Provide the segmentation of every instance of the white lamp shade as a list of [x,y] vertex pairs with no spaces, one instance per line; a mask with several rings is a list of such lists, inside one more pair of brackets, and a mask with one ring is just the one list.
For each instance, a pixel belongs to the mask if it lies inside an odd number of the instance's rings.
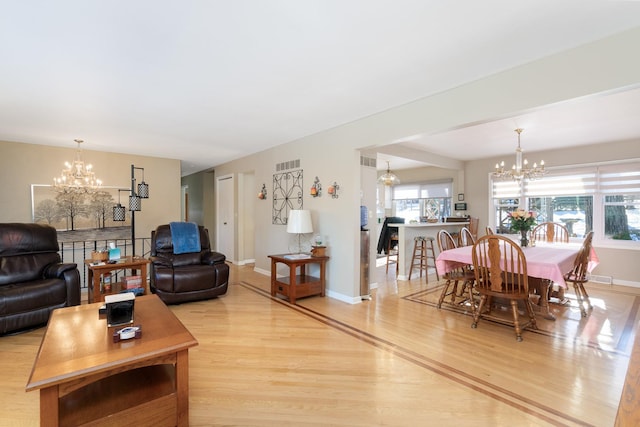
[[312,233],[313,231],[310,212],[309,210],[290,210],[287,225],[287,233],[297,233],[299,234]]

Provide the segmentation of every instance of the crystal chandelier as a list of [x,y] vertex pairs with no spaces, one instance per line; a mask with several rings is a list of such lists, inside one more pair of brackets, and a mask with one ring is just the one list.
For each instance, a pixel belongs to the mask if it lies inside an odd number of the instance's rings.
[[96,178],[91,164],[85,164],[82,158],[82,151],[80,147],[84,140],[77,139],[73,140],[78,144],[76,156],[75,160],[71,163],[65,162],[66,169],[63,170],[60,177],[54,178],[54,182],[53,189],[60,193],[90,193],[95,191],[102,185],[102,181]]
[[383,184],[386,186],[392,186],[396,184],[399,184],[400,182],[399,178],[394,174],[390,171],[389,161],[387,161],[387,171],[378,178],[378,182]]
[[541,160],[539,167],[535,162],[531,168],[530,168],[526,159],[523,160],[523,151],[520,144],[520,136],[523,131],[520,127],[514,130],[518,135],[518,145],[516,151],[516,163],[513,165],[511,170],[505,170],[503,160],[500,164],[496,164],[495,170],[492,174],[492,177],[496,179],[505,180],[511,179],[516,181],[527,180],[533,180],[541,178],[547,173],[544,166],[544,160]]

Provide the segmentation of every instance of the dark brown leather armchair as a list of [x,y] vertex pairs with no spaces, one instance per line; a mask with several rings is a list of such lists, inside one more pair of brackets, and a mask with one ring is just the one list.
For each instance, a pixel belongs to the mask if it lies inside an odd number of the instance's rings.
[[208,232],[204,227],[198,225],[201,248],[200,252],[175,254],[170,226],[168,224],[158,226],[151,236],[151,255],[150,284],[152,292],[156,294],[167,304],[173,304],[213,298],[227,293],[229,274],[229,267],[225,262],[225,255],[211,250]]
[[2,223],[0,227],[0,335],[47,324],[51,311],[57,308],[80,305],[80,278],[76,263],[61,264],[56,230],[52,227],[38,224]]

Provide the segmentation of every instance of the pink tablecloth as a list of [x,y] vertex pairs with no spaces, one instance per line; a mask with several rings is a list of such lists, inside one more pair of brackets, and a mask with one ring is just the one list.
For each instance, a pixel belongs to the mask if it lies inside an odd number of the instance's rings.
[[[565,288],[567,287],[563,276],[572,269],[575,258],[580,248],[580,245],[574,244],[549,244],[523,248],[524,253],[527,261],[527,272],[529,276],[548,279],[556,283]],[[471,246],[467,246],[441,252],[436,259],[436,267],[439,274],[443,274],[461,266],[472,264]],[[593,248],[590,257],[589,272],[598,264],[598,259]]]

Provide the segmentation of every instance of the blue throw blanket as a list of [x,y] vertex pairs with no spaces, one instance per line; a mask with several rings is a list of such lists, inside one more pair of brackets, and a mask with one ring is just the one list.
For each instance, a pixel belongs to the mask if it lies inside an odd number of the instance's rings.
[[200,252],[201,246],[198,226],[196,223],[186,222],[170,222],[170,226],[173,244],[174,254],[178,254]]

